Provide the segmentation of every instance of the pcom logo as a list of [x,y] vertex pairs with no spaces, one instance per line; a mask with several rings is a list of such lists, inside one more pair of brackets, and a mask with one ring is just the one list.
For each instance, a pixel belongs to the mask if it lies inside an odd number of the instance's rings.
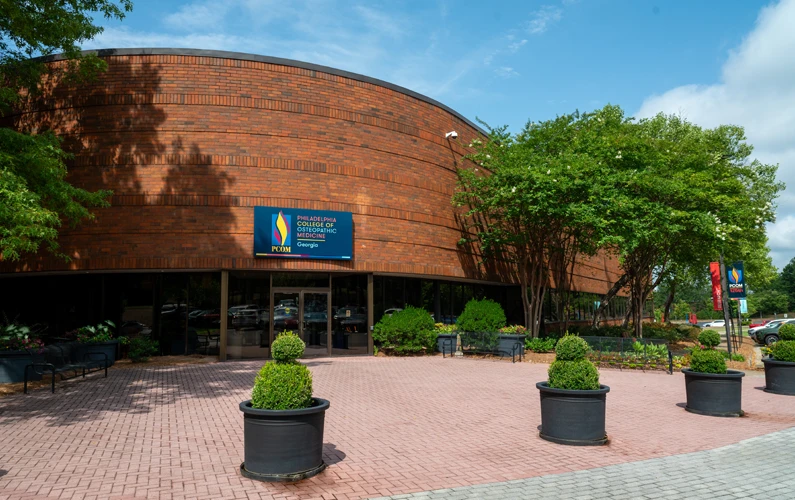
[[732,284],[741,284],[742,282],[742,270],[739,270],[733,267],[730,273],[728,273],[728,279],[731,285]]
[[275,253],[291,253],[291,215],[284,215],[282,211],[277,214],[272,214],[272,233],[271,242],[272,244],[271,251]]

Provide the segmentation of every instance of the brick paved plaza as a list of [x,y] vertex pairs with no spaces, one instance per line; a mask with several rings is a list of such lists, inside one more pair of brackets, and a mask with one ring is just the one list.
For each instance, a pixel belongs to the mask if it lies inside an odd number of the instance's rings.
[[[795,426],[795,398],[767,394],[760,390],[765,379],[752,373],[744,380],[744,418],[724,419],[692,415],[681,407],[685,399],[683,375],[602,370],[602,382],[609,385],[607,427],[612,442],[606,447],[563,447],[538,439],[539,397],[534,383],[546,378],[547,365],[471,359],[361,357],[308,360],[315,379],[315,395],[332,401],[326,416],[325,457],[330,466],[323,474],[295,485],[265,484],[241,478],[238,469],[243,456],[242,418],[237,405],[247,397],[260,362],[235,362],[174,366],[146,366],[111,369],[107,380],[92,374],[90,380],[62,383],[54,396],[46,390],[0,398],[0,498],[365,498],[502,482],[584,470],[718,448]],[[776,452],[771,451],[757,460],[769,459],[773,468],[781,465]],[[714,452],[727,456],[732,447]],[[747,459],[739,452],[736,461]]]

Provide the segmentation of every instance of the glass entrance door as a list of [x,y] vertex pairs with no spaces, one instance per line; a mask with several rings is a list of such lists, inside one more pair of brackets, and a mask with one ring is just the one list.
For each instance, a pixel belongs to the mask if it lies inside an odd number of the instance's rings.
[[329,310],[329,291],[274,289],[273,298],[272,329],[272,338],[276,338],[281,333],[286,330],[296,332],[306,344],[305,357],[318,356],[326,356],[330,354],[329,343],[330,333]]
[[301,291],[301,316],[303,319],[301,326],[301,336],[306,344],[305,356],[324,356],[330,354],[329,349],[329,319],[328,315],[329,301],[329,292],[324,292],[320,293]]

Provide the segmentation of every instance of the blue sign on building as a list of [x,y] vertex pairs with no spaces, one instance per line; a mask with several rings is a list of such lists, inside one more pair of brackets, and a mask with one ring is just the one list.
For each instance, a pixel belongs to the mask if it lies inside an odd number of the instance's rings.
[[295,258],[351,260],[353,248],[352,217],[351,212],[322,211],[259,206],[254,208],[254,257],[280,257]]

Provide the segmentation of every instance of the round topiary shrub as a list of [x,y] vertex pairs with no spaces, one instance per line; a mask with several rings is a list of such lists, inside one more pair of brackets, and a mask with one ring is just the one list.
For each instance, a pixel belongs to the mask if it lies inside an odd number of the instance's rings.
[[294,361],[283,362],[278,360],[264,365],[256,377],[251,399],[251,406],[258,409],[277,410],[286,410],[306,408],[310,407],[312,403],[312,375],[307,367]]
[[501,305],[489,299],[478,300],[472,299],[466,305],[463,312],[457,318],[456,324],[459,331],[468,332],[497,332],[506,325],[506,318]]
[[781,340],[788,341],[795,341],[795,325],[791,324],[783,324],[779,329],[778,335]]
[[589,347],[586,341],[580,337],[572,335],[568,335],[561,338],[557,343],[555,347],[556,355],[556,360],[565,361],[573,361],[583,359],[586,357],[589,351]]
[[550,366],[548,373],[548,379],[549,387],[572,390],[597,390],[600,388],[598,371],[592,362],[586,359],[580,359],[570,361],[558,360],[554,361]]
[[[779,340],[770,347],[770,351],[774,359],[778,361],[789,362],[795,362],[795,341],[791,340]],[[781,328],[782,331],[784,327]],[[791,325],[784,325],[789,326]]]
[[271,355],[274,360],[286,362],[295,360],[303,356],[305,348],[305,343],[301,340],[299,336],[291,331],[285,331],[279,335],[272,344],[271,349]]
[[719,345],[721,340],[720,334],[718,332],[710,330],[704,330],[698,335],[698,339],[699,343],[708,348],[713,348]]
[[600,388],[598,371],[593,363],[586,358],[589,351],[589,347],[586,341],[578,336],[566,335],[560,339],[555,347],[556,359],[550,366],[548,373],[548,387],[569,390],[596,390]]
[[691,354],[690,369],[695,372],[715,374],[727,374],[726,358],[723,352],[712,349],[701,349],[695,348]]
[[408,307],[389,316],[385,316],[375,325],[373,333],[373,340],[383,350],[392,351],[398,354],[408,354],[425,352],[432,353],[436,345],[437,332],[431,314],[422,309],[413,307]]

